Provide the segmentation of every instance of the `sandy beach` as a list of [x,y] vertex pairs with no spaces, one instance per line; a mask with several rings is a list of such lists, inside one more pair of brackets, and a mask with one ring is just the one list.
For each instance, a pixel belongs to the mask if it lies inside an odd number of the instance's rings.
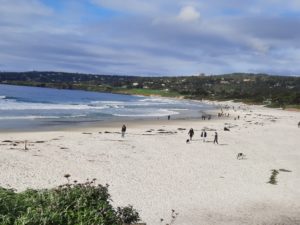
[[[217,117],[218,111],[214,111],[212,120],[166,120],[128,122],[126,136],[122,138],[120,132],[122,124],[118,123],[64,130],[60,131],[0,133],[0,186],[21,191],[27,188],[47,188],[54,187],[66,182],[64,175],[70,174],[72,180],[83,181],[96,178],[98,183],[109,184],[114,206],[132,204],[140,213],[141,219],[149,225],[164,224],[169,223],[172,208],[179,213],[174,224],[191,225],[227,225],[256,224],[267,225],[271,224],[290,225],[300,224],[300,129],[297,124],[300,120],[300,113],[230,102],[222,102],[223,107],[228,104],[229,108],[222,111],[230,116]],[[279,171],[276,185],[268,183],[273,169]],[[191,143],[185,143],[188,138],[187,132],[192,127],[196,133]],[[205,143],[200,136],[201,131],[204,127],[209,135]],[[219,144],[213,144],[215,130],[219,134]],[[244,153],[244,159],[237,160],[237,153]],[[26,139],[28,150],[23,150]],[[230,131],[224,131],[224,127],[228,127]]]

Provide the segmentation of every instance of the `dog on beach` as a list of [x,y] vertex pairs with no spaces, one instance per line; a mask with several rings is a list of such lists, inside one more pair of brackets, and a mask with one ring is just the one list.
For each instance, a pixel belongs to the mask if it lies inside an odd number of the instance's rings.
[[237,155],[237,159],[245,159],[243,158],[247,156],[246,155],[242,153],[238,153]]

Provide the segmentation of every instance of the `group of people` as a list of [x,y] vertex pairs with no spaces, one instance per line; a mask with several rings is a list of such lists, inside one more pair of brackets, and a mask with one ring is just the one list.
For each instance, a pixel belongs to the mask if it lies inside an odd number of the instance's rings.
[[229,113],[225,113],[221,112],[222,113],[218,113],[218,117],[224,117],[222,116],[226,117],[229,117],[231,115]]
[[[188,133],[189,137],[190,137],[189,139],[191,142],[194,135],[194,131],[193,128],[191,128]],[[124,124],[121,129],[121,134],[123,138],[125,137],[126,129],[127,129],[125,124]],[[201,132],[201,138],[203,138],[203,141],[204,143],[207,137],[207,133],[205,130]],[[219,133],[215,132],[214,139],[214,144],[218,144],[218,134]]]
[[[191,142],[194,135],[194,131],[193,128],[191,128],[188,133],[189,137],[189,139]],[[201,132],[201,138],[203,138],[203,141],[204,143],[207,137],[207,133],[205,130]],[[215,132],[214,139],[214,144],[218,144],[218,134],[219,133]]]
[[[202,120],[206,120],[206,115],[202,115],[201,118]],[[211,115],[208,115],[207,118],[209,120],[211,120]]]

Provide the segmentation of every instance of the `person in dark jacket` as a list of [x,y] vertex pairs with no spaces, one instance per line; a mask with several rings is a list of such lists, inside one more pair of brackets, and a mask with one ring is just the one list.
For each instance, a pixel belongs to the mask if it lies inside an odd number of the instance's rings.
[[214,144],[218,144],[218,134],[219,133],[215,132],[214,140]]
[[194,135],[194,131],[193,128],[191,128],[188,133],[190,137],[190,139],[191,141]]
[[122,136],[124,139],[126,130],[127,129],[125,125],[123,125],[121,129]]

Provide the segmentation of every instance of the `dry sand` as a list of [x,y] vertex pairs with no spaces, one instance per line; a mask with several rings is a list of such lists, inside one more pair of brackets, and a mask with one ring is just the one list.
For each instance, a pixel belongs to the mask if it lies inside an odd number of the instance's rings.
[[[230,113],[230,117],[214,118],[210,121],[194,120],[141,122],[137,123],[131,122],[127,124],[128,131],[125,138],[121,138],[121,134],[104,132],[119,132],[122,124],[108,127],[94,127],[52,132],[0,133],[0,186],[14,188],[20,191],[29,188],[44,188],[53,187],[65,183],[64,174],[70,174],[73,180],[84,181],[88,178],[96,178],[99,183],[109,183],[114,205],[124,205],[131,204],[138,209],[143,220],[150,225],[161,224],[159,219],[164,218],[163,224],[169,222],[172,208],[179,213],[174,224],[191,225],[210,225],[273,224],[291,225],[300,224],[300,128],[296,127],[300,119],[300,113],[227,102],[222,104],[234,105],[237,112],[231,109],[223,112]],[[277,177],[278,185],[268,184],[272,169],[285,169],[292,172],[279,172]],[[192,126],[196,132],[192,143],[186,144],[187,132]],[[208,128],[208,142],[203,143],[199,135],[204,127]],[[214,129],[219,133],[219,145],[212,144]],[[237,160],[236,156],[241,152],[247,156],[244,160]],[[24,140],[28,140],[28,150],[24,150]],[[230,127],[230,131],[223,131],[224,126]],[[237,115],[241,115],[239,120],[234,120]],[[178,130],[183,127],[187,130]]]

